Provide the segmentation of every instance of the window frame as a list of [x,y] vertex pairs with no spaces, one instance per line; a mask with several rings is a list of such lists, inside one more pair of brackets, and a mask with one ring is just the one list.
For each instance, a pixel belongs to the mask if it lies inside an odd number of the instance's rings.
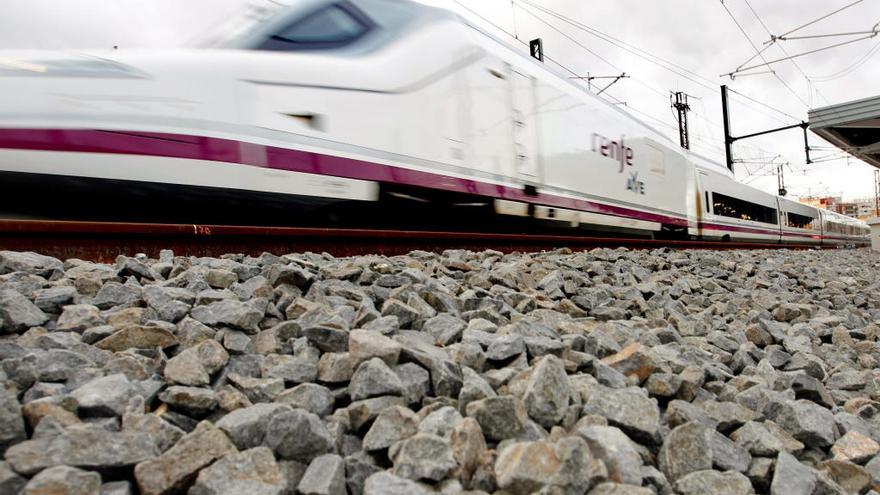
[[[713,209],[714,215],[741,221],[745,221],[778,226],[780,221],[778,208],[768,206],[721,193],[713,191],[712,197],[713,203]],[[741,209],[744,211],[736,211],[737,215],[731,214],[727,210],[734,209],[738,202],[740,206],[745,206],[749,209],[755,209],[755,212],[750,212],[746,209]],[[764,215],[758,215],[759,218],[742,218],[743,214],[758,213],[758,208],[760,208]],[[772,221],[770,221],[764,216],[772,211]]]
[[[786,211],[786,227],[807,230],[815,230],[814,222],[819,218],[807,215]],[[800,217],[800,219],[811,219],[807,226],[805,227],[798,225],[793,224],[791,220],[796,220],[799,218],[791,218],[793,217]]]
[[[361,39],[372,31],[376,25],[369,17],[354,5],[346,0],[326,5],[314,10],[292,22],[286,24],[281,28],[276,30],[260,43],[257,50],[284,52],[293,52],[326,50],[340,48],[354,43]],[[340,9],[363,28],[356,36],[345,40],[337,41],[299,42],[282,38],[281,34],[287,32],[320,15],[331,9]]]

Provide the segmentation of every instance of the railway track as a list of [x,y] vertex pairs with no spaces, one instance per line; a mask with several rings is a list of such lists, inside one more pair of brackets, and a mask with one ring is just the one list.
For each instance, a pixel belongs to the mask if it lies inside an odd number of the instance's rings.
[[552,235],[386,230],[167,224],[124,223],[24,220],[0,220],[0,250],[33,251],[63,259],[76,258],[99,262],[113,262],[118,255],[141,253],[156,257],[161,249],[172,249],[177,255],[216,256],[229,253],[259,254],[263,252],[327,252],[335,256],[345,256],[369,254],[397,255],[415,250],[440,251],[445,249],[496,250],[503,252],[551,250],[561,248],[580,250],[601,247],[624,247],[632,249],[652,249],[664,247],[680,249],[812,249],[816,246],[794,246],[765,243],[737,243]]

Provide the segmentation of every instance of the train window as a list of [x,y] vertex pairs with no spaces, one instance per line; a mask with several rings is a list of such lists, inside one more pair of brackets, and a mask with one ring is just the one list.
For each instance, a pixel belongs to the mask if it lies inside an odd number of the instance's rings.
[[787,225],[790,227],[805,229],[809,229],[812,228],[812,224],[815,220],[815,218],[810,216],[797,214],[789,212],[785,215],[787,215]]
[[710,205],[711,205],[708,191],[705,191],[705,208],[707,213],[710,213]]
[[265,42],[261,48],[267,50],[288,51],[333,48],[346,45],[363,36],[370,28],[370,21],[355,8],[346,2],[342,2],[322,9],[294,22],[289,26],[272,36]]
[[716,215],[739,219],[771,224],[778,224],[778,217],[777,210],[773,208],[724,195],[713,191],[713,208]]

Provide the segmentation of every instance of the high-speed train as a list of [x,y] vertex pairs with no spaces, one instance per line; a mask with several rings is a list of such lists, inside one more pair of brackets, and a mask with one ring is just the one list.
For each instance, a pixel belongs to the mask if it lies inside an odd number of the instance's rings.
[[294,225],[335,221],[357,226],[401,224],[410,228],[561,229],[642,236],[742,241],[852,245],[867,242],[867,226],[850,218],[758,191],[740,183],[722,166],[677,146],[652,127],[561,77],[543,64],[450,11],[406,0],[301,0],[252,13],[230,25],[204,47],[163,51],[112,50],[106,53],[0,52],[0,213],[5,217]]

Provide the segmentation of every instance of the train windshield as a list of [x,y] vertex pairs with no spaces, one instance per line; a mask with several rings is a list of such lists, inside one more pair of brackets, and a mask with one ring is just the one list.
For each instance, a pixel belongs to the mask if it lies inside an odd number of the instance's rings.
[[238,14],[220,23],[195,39],[190,45],[199,48],[236,48],[255,31],[275,17],[282,11],[290,6],[289,2],[273,1],[267,1],[248,5]]

